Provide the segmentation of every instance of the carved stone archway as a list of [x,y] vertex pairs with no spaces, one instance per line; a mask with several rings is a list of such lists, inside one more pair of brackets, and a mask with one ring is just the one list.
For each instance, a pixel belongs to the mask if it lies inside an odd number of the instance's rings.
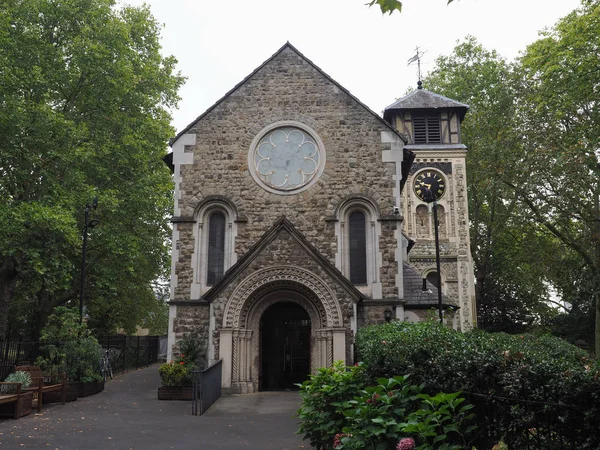
[[256,271],[240,283],[230,297],[224,309],[223,322],[219,335],[219,352],[223,362],[223,388],[230,393],[243,393],[258,391],[259,355],[259,325],[261,317],[268,308],[277,302],[293,302],[305,309],[311,320],[311,371],[314,372],[317,368],[331,365],[333,361],[338,359],[345,360],[346,348],[346,331],[340,305],[334,293],[325,282],[313,273],[302,268],[291,266],[281,266]]

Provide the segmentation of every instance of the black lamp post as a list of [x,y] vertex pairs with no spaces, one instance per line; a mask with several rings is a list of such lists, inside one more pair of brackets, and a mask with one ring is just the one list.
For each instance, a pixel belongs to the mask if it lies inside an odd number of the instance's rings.
[[437,200],[435,194],[431,190],[424,186],[425,192],[425,201],[428,203],[432,203],[433,216],[434,222],[435,247],[436,251],[436,264],[438,287],[437,285],[438,299],[438,308],[440,324],[443,324],[442,298],[441,283],[440,251],[439,244],[439,226],[437,214]]
[[80,324],[82,323],[83,319],[84,294],[85,278],[85,271],[87,247],[88,233],[88,228],[93,228],[98,225],[99,221],[95,219],[90,221],[89,218],[91,209],[97,209],[98,203],[98,197],[94,197],[92,204],[87,204],[84,210],[85,214],[83,232],[82,256],[80,289],[80,300],[79,304]]

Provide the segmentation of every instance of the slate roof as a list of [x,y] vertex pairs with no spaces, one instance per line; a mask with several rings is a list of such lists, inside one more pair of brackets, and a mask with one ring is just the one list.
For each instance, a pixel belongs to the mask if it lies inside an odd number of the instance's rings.
[[[404,262],[403,267],[404,295],[404,299],[406,300],[405,307],[409,308],[412,307],[437,307],[438,303],[438,295],[437,288],[430,283],[427,283],[428,291],[422,291],[422,277],[416,270]],[[445,295],[442,294],[442,302],[443,306],[452,306],[456,307],[459,306]]]
[[447,108],[459,110],[462,119],[468,110],[469,106],[444,96],[425,89],[416,89],[410,93],[394,102],[394,103],[385,108],[384,113],[384,119],[389,120],[389,116],[391,115],[391,111],[398,110],[425,109],[442,109]]

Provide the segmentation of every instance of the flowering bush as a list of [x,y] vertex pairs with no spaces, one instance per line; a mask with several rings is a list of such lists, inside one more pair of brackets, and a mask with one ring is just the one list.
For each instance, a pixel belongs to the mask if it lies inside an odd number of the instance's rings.
[[[407,381],[408,377],[397,376],[389,379],[381,378],[375,386],[366,386],[363,365],[347,368],[340,362],[336,362],[333,368],[320,370],[301,386],[302,405],[298,413],[301,421],[300,433],[304,433],[304,439],[311,439],[311,444],[319,449],[370,450],[390,450],[399,448],[438,449],[464,449],[466,435],[473,429],[467,424],[473,416],[468,412],[471,406],[462,404],[464,400],[457,394],[439,394],[434,397],[421,393],[421,387],[412,385]],[[421,445],[415,448],[415,440]]]
[[302,402],[301,406],[297,413],[300,420],[299,434],[304,434],[303,439],[309,439],[312,446],[319,448],[332,448],[335,440],[340,446],[342,437],[341,431],[345,423],[345,419],[343,413],[339,411],[342,402],[349,400],[365,385],[364,369],[362,365],[347,367],[340,361],[336,361],[332,368],[321,368],[306,381],[299,385]]
[[[396,322],[361,329],[357,334],[355,346],[358,358],[365,363],[367,377],[372,380],[400,373],[409,373],[416,384],[424,383],[426,392],[441,390],[448,392],[463,391],[465,396],[481,408],[476,410],[480,429],[484,430],[489,423],[489,409],[495,410],[497,422],[506,423],[506,430],[488,429],[497,442],[502,438],[502,432],[510,430],[504,439],[509,448],[526,448],[530,439],[541,442],[542,448],[552,448],[561,437],[574,449],[600,449],[600,435],[597,431],[597,421],[593,418],[600,416],[600,362],[591,360],[585,352],[556,337],[530,334],[512,335],[477,330],[467,333],[461,333],[432,322],[413,324]],[[544,430],[534,434],[530,430]],[[498,401],[504,402],[500,408]]]
[[187,367],[184,361],[176,361],[178,360],[162,364],[159,368],[159,372],[161,379],[162,386],[167,387],[172,387],[191,386],[191,378]]
[[415,443],[414,439],[410,438],[404,438],[399,441],[399,442],[396,448],[396,450],[411,450],[415,448]]

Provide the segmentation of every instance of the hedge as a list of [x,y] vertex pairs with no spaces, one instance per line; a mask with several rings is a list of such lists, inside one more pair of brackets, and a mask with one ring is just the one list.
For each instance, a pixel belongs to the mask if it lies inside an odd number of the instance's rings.
[[600,416],[600,363],[590,359],[586,352],[559,338],[546,335],[490,333],[477,330],[463,334],[433,322],[424,322],[416,324],[393,322],[387,324],[363,328],[357,333],[355,345],[357,359],[365,363],[370,380],[402,374],[411,374],[413,382],[422,383],[431,391],[442,390],[447,392],[462,391],[470,402],[475,403],[481,432],[486,434],[489,442],[504,436],[511,449],[538,442],[538,448],[559,448],[600,449],[600,428],[596,419]]

